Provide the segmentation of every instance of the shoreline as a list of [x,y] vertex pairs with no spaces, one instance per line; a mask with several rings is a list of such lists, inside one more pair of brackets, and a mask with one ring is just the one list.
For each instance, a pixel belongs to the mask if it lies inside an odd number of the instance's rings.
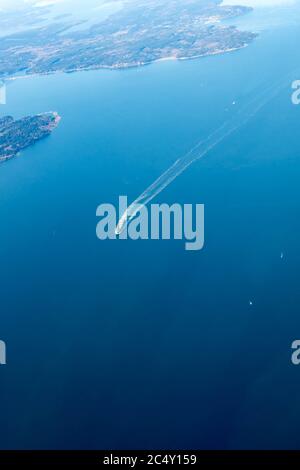
[[[3,148],[4,156],[0,156],[0,164],[8,161],[14,158],[19,156],[23,151],[32,146],[39,141],[51,135],[53,131],[57,128],[62,118],[57,111],[50,111],[48,112],[40,113],[36,115],[32,116],[25,116],[25,117],[15,121],[11,116],[6,116],[14,121],[11,123],[17,124],[21,122],[25,121],[29,119],[43,118],[48,117],[49,122],[45,123],[45,125],[41,124],[38,129],[36,128],[35,132],[41,132],[37,139],[34,134],[31,139],[31,142],[22,147],[18,150],[13,151],[12,145],[8,142],[7,146]],[[7,153],[9,149],[12,153]],[[4,133],[5,136],[5,130]]]
[[[219,55],[226,54],[232,52],[238,51],[250,46],[251,43],[248,43],[241,46],[227,49],[223,50],[219,50],[215,51],[192,56],[175,57],[177,56],[164,57],[157,59],[151,60],[147,62],[143,62],[128,64],[102,65],[87,67],[80,67],[69,70],[57,69],[59,70],[40,72],[28,73],[21,75],[16,75],[5,77],[0,77],[0,81],[6,82],[12,82],[18,80],[22,80],[37,77],[41,77],[54,75],[59,74],[72,74],[82,72],[86,72],[102,70],[115,71],[122,71],[149,66],[156,63],[172,61],[182,61],[195,60],[203,58],[213,57]],[[257,35],[258,37],[257,33],[252,33]]]

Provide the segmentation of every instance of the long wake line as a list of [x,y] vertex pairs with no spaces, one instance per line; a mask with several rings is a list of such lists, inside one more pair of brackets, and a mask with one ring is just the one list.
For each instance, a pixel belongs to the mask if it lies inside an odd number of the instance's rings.
[[203,157],[225,139],[248,122],[252,118],[269,102],[275,97],[286,84],[286,80],[272,86],[258,95],[249,103],[243,107],[230,119],[223,124],[205,139],[201,141],[186,154],[180,158],[152,184],[129,206],[120,219],[116,228],[115,232],[118,236],[124,230],[131,219],[138,213],[140,209],[148,203],[168,186],[190,166],[195,162]]

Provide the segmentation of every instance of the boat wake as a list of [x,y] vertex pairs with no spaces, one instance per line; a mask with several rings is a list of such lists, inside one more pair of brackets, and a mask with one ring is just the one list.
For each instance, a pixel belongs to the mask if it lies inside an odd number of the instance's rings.
[[220,143],[248,122],[268,103],[274,98],[287,83],[286,79],[281,82],[271,86],[255,96],[251,101],[239,109],[236,102],[234,103],[237,110],[233,117],[229,119],[213,132],[205,139],[197,143],[189,152],[179,159],[170,167],[152,184],[129,206],[120,219],[116,228],[115,233],[119,236],[132,218],[134,218],[141,208],[146,205],[155,197],[160,193],[168,186],[190,166],[195,162],[205,156]]

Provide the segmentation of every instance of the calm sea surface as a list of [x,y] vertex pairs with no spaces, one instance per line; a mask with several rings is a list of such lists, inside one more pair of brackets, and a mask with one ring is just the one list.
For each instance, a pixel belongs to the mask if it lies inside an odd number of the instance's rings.
[[[262,21],[261,11],[241,21],[255,30],[256,19],[260,36],[251,46],[241,51],[195,61],[158,63],[144,68],[121,71],[104,71],[30,78],[8,84],[8,104],[0,109],[1,115],[11,114],[16,118],[55,109],[63,117],[59,128],[48,138],[0,167],[0,296],[0,338],[7,342],[8,365],[0,370],[1,429],[0,448],[265,448],[300,447],[298,428],[300,408],[297,392],[300,386],[300,370],[290,364],[290,342],[300,338],[299,292],[300,170],[300,108],[291,104],[291,80],[253,119],[178,178],[155,202],[204,203],[206,207],[206,246],[202,252],[186,252],[182,241],[99,241],[96,237],[96,207],[103,202],[117,203],[119,195],[126,194],[132,202],[162,171],[261,91],[299,68],[300,29],[292,9],[270,14],[270,26]],[[295,71],[291,78],[300,80],[300,72]]]

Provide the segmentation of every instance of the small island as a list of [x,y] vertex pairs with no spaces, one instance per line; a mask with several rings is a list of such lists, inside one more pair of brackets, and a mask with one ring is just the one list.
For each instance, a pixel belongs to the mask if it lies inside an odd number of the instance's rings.
[[36,142],[50,135],[54,129],[58,126],[61,117],[55,112],[49,112],[47,113],[40,114],[33,116],[29,116],[15,121],[12,116],[6,116],[0,119],[0,163],[8,160],[16,156],[22,150],[32,145]]

